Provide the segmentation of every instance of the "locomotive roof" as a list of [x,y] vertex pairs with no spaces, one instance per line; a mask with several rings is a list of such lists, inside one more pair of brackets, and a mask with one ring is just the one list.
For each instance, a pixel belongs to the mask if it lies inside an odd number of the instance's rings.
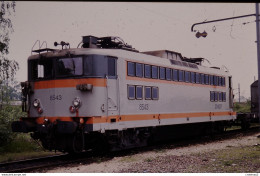
[[[38,59],[42,56],[43,57],[62,57],[70,55],[68,54],[75,55],[103,55],[112,56],[125,59],[131,61],[143,63],[151,64],[178,69],[185,70],[201,71],[213,74],[226,75],[228,74],[228,71],[225,71],[216,67],[212,67],[212,68],[204,66],[195,64],[196,68],[186,67],[187,66],[177,65],[172,63],[173,61],[171,60],[179,61],[181,60],[176,59],[171,59],[154,55],[149,52],[136,52],[120,49],[114,49],[94,48],[73,48],[69,49],[65,49],[61,50],[53,49],[46,52],[33,55],[31,55],[27,60]],[[151,52],[156,52],[158,53],[162,51],[169,51],[167,50],[161,50],[157,51],[153,51]],[[186,62],[182,60],[182,62],[188,63],[192,64],[190,62]],[[202,58],[193,58],[196,59],[204,59]],[[180,54],[180,53],[175,52],[175,53]]]

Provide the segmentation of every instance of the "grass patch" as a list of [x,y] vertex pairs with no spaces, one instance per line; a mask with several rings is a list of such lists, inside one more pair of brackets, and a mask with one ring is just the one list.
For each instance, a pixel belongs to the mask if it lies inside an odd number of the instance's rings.
[[234,146],[229,145],[225,146],[228,148],[232,148]]
[[[110,160],[112,158],[106,157],[92,157],[91,161],[95,163],[99,164],[106,161]],[[88,161],[90,161],[89,159]]]
[[250,123],[250,127],[260,127],[260,123],[259,123],[253,122],[255,123]]
[[160,148],[156,149],[153,150],[157,153],[162,153],[166,152],[166,149]]
[[206,154],[206,158],[207,156],[209,162],[208,162],[201,166],[200,170],[202,171],[200,172],[229,172],[236,173],[255,172],[259,172],[260,160],[260,148],[259,144],[254,146],[240,147],[234,147],[227,149],[222,150],[212,153],[210,153]]
[[230,160],[226,161],[223,161],[223,165],[226,166],[231,166],[232,165],[232,161],[228,161]]
[[147,158],[143,161],[148,162],[152,162],[153,160],[153,158]]
[[53,152],[46,151],[35,141],[27,134],[18,134],[14,140],[8,144],[0,148],[0,163],[13,161],[26,159],[30,159],[32,158],[46,156],[55,155],[55,153]]
[[53,152],[42,151],[40,152],[35,152],[31,151],[33,152],[29,152],[13,153],[9,153],[1,154],[0,159],[0,163],[15,161],[17,161],[22,160],[35,158],[54,155],[56,154]]
[[124,157],[119,161],[124,162],[134,162],[138,160],[134,157],[132,156],[127,156],[125,157]]
[[31,139],[29,135],[25,134],[19,134],[12,142],[0,148],[0,152],[1,154],[6,153],[17,153],[29,151],[36,151],[41,150],[40,146],[33,140]]
[[228,131],[241,129],[241,126],[232,126],[230,127],[229,127],[225,130]]
[[99,164],[100,163],[102,162],[102,158],[94,158],[94,161]]

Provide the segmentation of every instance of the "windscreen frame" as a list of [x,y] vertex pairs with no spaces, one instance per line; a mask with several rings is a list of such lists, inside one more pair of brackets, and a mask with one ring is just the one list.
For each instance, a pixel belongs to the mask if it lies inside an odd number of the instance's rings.
[[[74,55],[70,57],[42,57],[35,59],[28,60],[28,80],[31,81],[54,80],[57,79],[82,78],[102,78],[117,79],[117,60],[118,58],[114,56],[104,55],[91,54],[89,55]],[[57,75],[57,71],[56,69],[58,60],[62,59],[71,58],[79,58],[77,57],[82,57],[82,74],[78,75],[69,75],[71,76],[66,75],[62,76],[63,75]],[[37,72],[37,69],[35,69],[36,65],[39,65],[39,62],[43,62],[46,61],[50,61],[52,64],[51,76],[49,77],[38,77],[38,75],[34,72]],[[93,57],[93,59],[95,63],[95,67],[99,70],[103,70],[103,74],[86,74],[86,70],[85,66],[88,57]],[[103,62],[102,59],[98,62],[96,61],[99,60],[95,58],[98,58],[96,57],[103,58]],[[34,68],[33,69],[33,64],[35,64]]]

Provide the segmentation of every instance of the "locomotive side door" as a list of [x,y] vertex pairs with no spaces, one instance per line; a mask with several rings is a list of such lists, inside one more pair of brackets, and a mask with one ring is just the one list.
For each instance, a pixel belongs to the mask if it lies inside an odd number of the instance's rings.
[[[115,116],[119,115],[119,85],[117,73],[117,59],[113,57],[108,57],[108,75],[106,76],[107,84],[107,116]],[[112,121],[113,123],[113,120]]]

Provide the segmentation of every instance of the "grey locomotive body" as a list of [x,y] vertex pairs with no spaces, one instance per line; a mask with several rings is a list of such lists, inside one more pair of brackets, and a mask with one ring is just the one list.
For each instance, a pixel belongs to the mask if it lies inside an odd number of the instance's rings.
[[[236,118],[233,108],[233,98],[231,76],[226,70],[202,66],[203,58],[187,58],[176,52],[166,50],[145,52],[139,52],[116,37],[107,37],[99,38],[92,36],[84,36],[81,48],[56,50],[47,48],[33,51],[39,53],[28,57],[28,81],[22,83],[24,100],[23,109],[28,113],[28,117],[24,117],[19,121],[13,123],[13,132],[31,132],[33,138],[41,140],[44,147],[50,150],[54,149],[67,152],[79,152],[90,149],[103,150],[107,148],[114,150],[146,145],[156,136],[160,138],[167,136],[177,137],[186,134],[205,133],[213,130],[220,131]],[[62,42],[62,48],[68,44]]]

